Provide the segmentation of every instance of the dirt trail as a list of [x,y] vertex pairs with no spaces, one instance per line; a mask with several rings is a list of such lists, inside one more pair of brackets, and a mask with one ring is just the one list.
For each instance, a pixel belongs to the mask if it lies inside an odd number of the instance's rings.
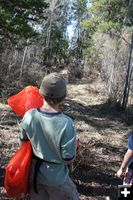
[[[107,196],[112,200],[117,200],[117,185],[121,184],[121,180],[120,180],[114,176],[119,166],[123,156],[126,149],[127,132],[133,128],[126,125],[124,121],[124,115],[119,112],[109,108],[105,103],[104,86],[99,78],[94,82],[90,80],[86,80],[78,81],[72,84],[68,84],[68,96],[62,106],[64,112],[72,117],[75,123],[76,128],[80,139],[81,144],[81,148],[73,165],[72,170],[72,176],[76,183],[79,191],[81,195],[81,200],[105,200]],[[7,105],[0,104],[0,200],[7,200],[4,190],[2,186],[2,177],[4,173],[4,167],[8,162],[12,154],[18,147],[18,138],[19,128],[17,124],[17,120],[16,116],[10,109]]]

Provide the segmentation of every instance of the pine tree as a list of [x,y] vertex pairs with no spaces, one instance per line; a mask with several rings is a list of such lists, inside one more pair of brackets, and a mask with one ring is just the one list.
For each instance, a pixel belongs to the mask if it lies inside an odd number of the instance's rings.
[[[118,67],[118,65],[117,58],[118,58],[121,46],[122,40],[128,44],[130,49],[129,56],[128,66],[127,70],[127,74],[125,80],[125,86],[123,94],[123,100],[120,100],[122,105],[123,108],[126,108],[128,100],[128,98],[130,87],[130,81],[132,70],[130,69],[131,61],[130,61],[132,49],[132,44],[129,43],[131,42],[127,42],[126,38],[123,37],[123,34],[124,30],[128,28],[128,29],[131,35],[133,24],[133,0],[91,0],[91,7],[87,10],[91,13],[91,17],[89,20],[85,20],[84,22],[84,26],[85,26],[89,33],[89,40],[93,41],[93,36],[97,34],[103,33],[107,34],[112,38],[116,38],[116,50],[114,64],[112,68],[109,80],[111,81],[109,85],[110,96],[112,95],[111,90],[113,90],[113,85],[111,85],[113,82],[113,73],[115,76],[115,71]],[[125,66],[125,72],[126,70],[126,66]],[[117,98],[116,96],[116,100],[119,100]]]
[[43,22],[42,31],[41,42],[43,46],[43,56],[42,54],[43,60],[43,64],[48,63],[46,64],[50,64],[50,62],[52,62],[51,64],[55,64],[60,63],[62,58],[65,60],[67,56],[68,41],[67,34],[67,22],[69,1],[65,0],[52,0],[51,2],[50,0],[50,5],[48,9],[47,10],[47,14],[48,18],[47,20]]
[[81,21],[82,22],[87,11],[87,2],[89,1],[85,0],[75,0],[73,3],[72,7],[73,13],[73,19],[76,23],[75,28],[76,26],[76,35],[74,36],[76,40],[75,44],[74,45],[76,46],[76,50],[75,48],[76,52],[75,52],[76,54],[76,58],[78,63],[80,62],[83,57],[82,47],[82,43],[83,33],[84,35],[83,29],[81,25]]
[[44,12],[46,8],[49,5],[43,0],[11,0],[5,1],[7,0],[1,0],[0,3],[0,39],[2,40],[4,37],[12,39],[12,36],[18,36],[22,38],[29,38],[35,36],[37,32],[34,28],[35,24],[42,18],[44,17]]

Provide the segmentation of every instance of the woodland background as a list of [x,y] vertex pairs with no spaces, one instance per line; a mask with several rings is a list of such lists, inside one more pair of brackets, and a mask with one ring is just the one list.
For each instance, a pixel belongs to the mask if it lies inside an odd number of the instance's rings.
[[[39,85],[40,81],[44,75],[53,71],[59,71],[64,68],[68,71],[69,77],[69,81],[87,76],[95,69],[99,71],[100,75],[105,82],[106,88],[105,94],[109,102],[118,104],[125,109],[130,100],[129,99],[129,95],[132,99],[132,65],[133,31],[133,0],[58,0],[53,0],[49,1],[39,0],[8,1],[0,0],[0,58],[1,62],[0,69],[0,88],[2,96],[7,95],[4,93],[11,93],[6,89],[13,90],[16,88],[23,87],[28,84]],[[72,33],[68,30],[73,29]],[[71,33],[72,37],[69,37]]]
[[[73,175],[81,195],[86,195],[82,199],[100,200],[108,198],[114,200],[117,198],[117,185],[121,183],[114,175],[118,168],[126,147],[127,131],[132,130],[133,110],[133,28],[133,0],[40,0],[0,0],[0,103],[0,114],[0,176],[4,174],[4,168],[11,156],[18,146],[17,141],[18,130],[16,118],[12,112],[6,104],[8,97],[18,92],[28,85],[33,85],[39,87],[41,81],[44,76],[51,72],[59,72],[67,79],[69,95],[63,105],[63,110],[74,119],[81,141],[81,150],[74,164]],[[6,200],[2,186],[2,181],[0,181],[0,199]]]

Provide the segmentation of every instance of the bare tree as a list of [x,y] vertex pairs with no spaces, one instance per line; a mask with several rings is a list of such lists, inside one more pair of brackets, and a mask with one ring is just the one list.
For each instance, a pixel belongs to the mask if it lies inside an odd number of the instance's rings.
[[123,98],[122,102],[122,106],[125,110],[126,109],[128,101],[129,94],[130,90],[130,86],[132,74],[133,68],[131,60],[132,60],[133,43],[133,33],[132,31],[131,42],[129,50],[129,58],[128,63],[126,76],[126,80],[124,90]]

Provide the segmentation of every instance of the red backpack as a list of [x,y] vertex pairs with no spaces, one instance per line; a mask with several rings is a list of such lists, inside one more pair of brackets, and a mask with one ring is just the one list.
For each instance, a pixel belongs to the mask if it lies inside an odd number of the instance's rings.
[[36,108],[40,108],[43,104],[43,98],[39,92],[38,88],[33,86],[28,86],[23,89],[23,90],[16,94],[8,98],[7,102],[8,104],[17,115],[23,117],[26,111],[30,110],[28,109]]
[[[29,189],[29,177],[31,164],[32,154],[33,154],[31,145],[30,141],[25,141],[20,148],[11,159],[6,167],[6,171],[5,175],[4,184],[5,189],[8,196],[13,198],[17,198],[17,199],[25,197],[28,193]],[[17,94],[12,96],[7,100],[8,104],[12,109],[18,116],[24,116],[25,112],[32,108],[38,108],[42,106],[43,104],[43,98],[40,94],[38,88],[33,86],[27,86],[21,91]]]
[[31,164],[32,154],[32,149],[31,144],[29,141],[25,141],[20,148],[11,159],[6,167],[5,177],[4,182],[4,186],[6,190],[7,195],[10,197],[20,199],[18,198],[23,198],[28,194],[29,190],[29,177]]

